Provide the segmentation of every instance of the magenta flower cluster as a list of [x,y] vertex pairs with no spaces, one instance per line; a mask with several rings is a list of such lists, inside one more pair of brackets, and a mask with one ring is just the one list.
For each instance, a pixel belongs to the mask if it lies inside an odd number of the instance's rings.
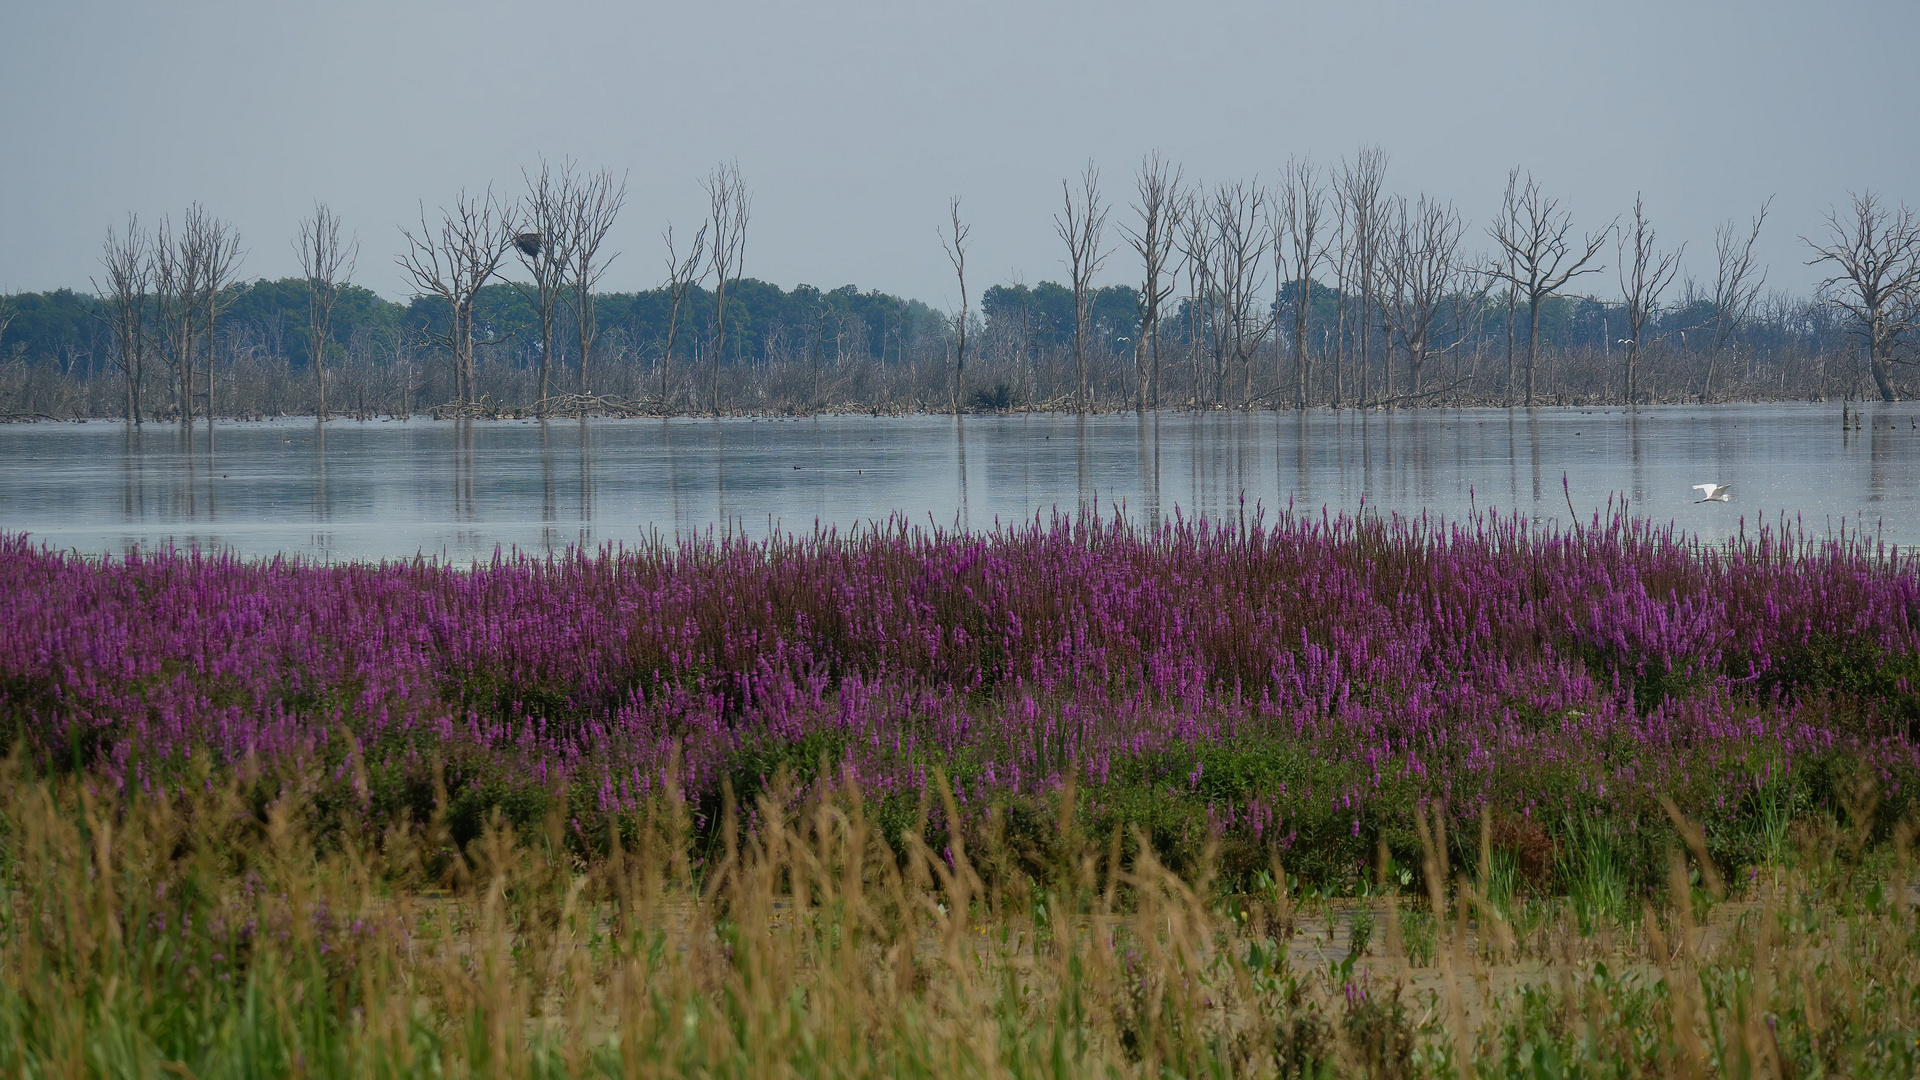
[[[1791,773],[1807,755],[1855,754],[1897,789],[1916,769],[1913,672],[1920,657],[1920,578],[1909,559],[1854,539],[1808,538],[1787,527],[1761,528],[1735,545],[1705,546],[1623,513],[1566,531],[1488,515],[1460,522],[1284,514],[1227,524],[1175,520],[1152,528],[1115,516],[1051,517],[979,535],[889,524],[756,541],[712,536],[546,559],[504,555],[465,569],[414,562],[330,566],[169,551],[98,560],[43,550],[19,534],[0,542],[0,725],[53,768],[73,760],[132,787],[177,784],[199,762],[310,760],[344,786],[356,775],[421,774],[440,755],[476,756],[531,787],[568,789],[574,806],[618,812],[655,794],[675,767],[686,791],[710,794],[728,772],[804,747],[878,796],[916,792],[941,767],[966,805],[1052,792],[1071,771],[1092,800],[1118,783],[1202,803],[1220,829],[1284,839],[1304,815],[1361,821],[1384,801],[1444,796],[1465,810],[1488,800],[1522,815],[1667,791],[1721,807]],[[1227,777],[1242,750],[1268,764]]]

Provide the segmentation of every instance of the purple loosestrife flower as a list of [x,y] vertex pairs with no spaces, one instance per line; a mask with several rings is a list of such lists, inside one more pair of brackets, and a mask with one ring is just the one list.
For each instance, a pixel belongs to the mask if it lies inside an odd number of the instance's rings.
[[[1893,792],[1919,767],[1911,732],[1897,721],[1920,651],[1920,583],[1911,564],[1844,542],[1766,528],[1739,546],[1707,548],[1654,524],[1618,516],[1571,536],[1490,514],[1456,522],[1260,513],[1241,525],[1175,518],[1153,529],[1112,517],[1055,515],[981,535],[922,530],[902,522],[761,540],[705,535],[666,545],[535,560],[507,554],[466,570],[412,563],[334,566],[169,552],[90,562],[0,537],[0,723],[49,766],[81,759],[108,781],[151,789],[190,781],[193,763],[310,762],[363,813],[396,811],[393,790],[429,783],[437,759],[455,783],[581,792],[570,812],[624,813],[669,785],[710,801],[725,777],[768,778],[780,763],[810,777],[821,756],[876,797],[915,794],[938,765],[974,814],[1001,797],[1040,797],[1063,784],[1144,786],[1192,801],[1228,831],[1292,837],[1319,814],[1354,839],[1416,797],[1452,795],[1455,807],[1494,805],[1531,820],[1576,797],[1630,801],[1658,789],[1705,807],[1818,753],[1865,757]],[[1807,682],[1839,664],[1891,674],[1846,716]]]

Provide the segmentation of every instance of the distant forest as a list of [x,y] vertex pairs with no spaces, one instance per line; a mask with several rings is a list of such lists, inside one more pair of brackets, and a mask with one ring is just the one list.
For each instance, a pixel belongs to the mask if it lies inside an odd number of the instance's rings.
[[[517,202],[467,196],[405,231],[402,261],[418,292],[397,304],[351,282],[357,252],[323,204],[295,240],[305,277],[244,281],[234,230],[199,206],[149,232],[135,219],[109,233],[93,293],[65,290],[0,297],[0,413],[10,418],[355,416],[635,415],[1048,409],[1386,407],[1899,397],[1914,394],[1912,330],[1920,321],[1920,227],[1911,211],[1863,194],[1832,216],[1809,255],[1833,275],[1812,298],[1768,290],[1752,251],[1769,209],[1719,230],[1710,280],[1679,276],[1679,252],[1662,249],[1641,205],[1600,232],[1574,235],[1567,211],[1516,170],[1495,223],[1473,232],[1447,204],[1384,194],[1385,155],[1370,149],[1332,169],[1292,162],[1275,185],[1194,186],[1154,155],[1141,162],[1125,212],[1115,216],[1094,167],[1064,185],[1056,223],[1070,280],[969,287],[965,260],[970,227],[954,199],[944,239],[963,301],[955,312],[856,286],[779,288],[742,272],[751,201],[736,166],[709,175],[712,217],[668,251],[667,282],[646,292],[601,292],[596,286],[610,256],[599,247],[626,194],[612,174],[542,166]],[[1606,282],[1617,284],[1619,300],[1583,294]],[[1139,285],[1094,285],[1131,269]]]

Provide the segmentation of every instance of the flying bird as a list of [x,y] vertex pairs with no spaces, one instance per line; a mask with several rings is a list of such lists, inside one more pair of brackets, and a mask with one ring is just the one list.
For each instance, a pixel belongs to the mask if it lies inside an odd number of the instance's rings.
[[1731,485],[1727,484],[1720,484],[1705,483],[1693,485],[1693,489],[1700,492],[1703,497],[1695,501],[1700,502],[1714,501],[1723,502],[1729,501]]

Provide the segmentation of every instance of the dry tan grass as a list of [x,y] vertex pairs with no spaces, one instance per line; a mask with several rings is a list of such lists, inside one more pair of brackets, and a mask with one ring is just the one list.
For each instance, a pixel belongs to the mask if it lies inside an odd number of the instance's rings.
[[687,807],[669,794],[623,846],[583,859],[559,817],[523,836],[496,822],[461,850],[439,821],[316,845],[300,783],[258,806],[243,778],[207,779],[192,798],[124,798],[80,780],[34,778],[14,766],[0,785],[7,885],[0,921],[0,1066],[13,1076],[874,1076],[1453,1075],[1736,1076],[1913,1075],[1920,994],[1907,831],[1880,845],[1831,824],[1805,823],[1798,859],[1749,871],[1731,899],[1703,860],[1676,853],[1667,896],[1585,933],[1563,899],[1497,897],[1489,828],[1482,822],[1477,866],[1451,866],[1444,814],[1417,822],[1427,853],[1416,896],[1389,879],[1371,897],[1329,899],[1289,885],[1282,864],[1252,893],[1173,873],[1138,844],[1078,836],[1070,811],[1057,824],[1067,856],[1043,873],[1018,872],[1004,850],[931,850],[913,831],[889,845],[853,790],[759,801],[753,830],[720,829],[725,842],[697,861]]

